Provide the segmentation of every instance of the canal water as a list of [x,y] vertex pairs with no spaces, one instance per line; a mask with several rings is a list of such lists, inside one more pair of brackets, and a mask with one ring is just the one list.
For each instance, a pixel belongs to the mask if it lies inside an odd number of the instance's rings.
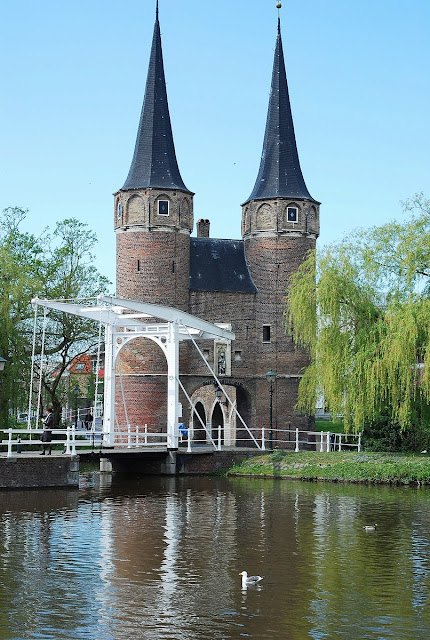
[[[428,640],[430,633],[430,490],[426,488],[392,488],[248,479],[124,477],[84,473],[79,490],[12,491],[0,493],[0,640],[164,640],[219,640],[252,638],[256,640],[362,639]],[[241,589],[240,571],[263,576],[260,586]],[[376,532],[366,532],[362,526],[377,522]]]

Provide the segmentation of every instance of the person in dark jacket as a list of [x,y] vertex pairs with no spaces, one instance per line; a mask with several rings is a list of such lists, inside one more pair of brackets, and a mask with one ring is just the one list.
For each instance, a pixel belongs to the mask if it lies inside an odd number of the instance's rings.
[[93,416],[90,410],[88,409],[87,413],[85,416],[84,421],[84,425],[86,430],[91,429],[93,420]]
[[44,426],[44,430],[41,437],[42,445],[42,451],[40,455],[45,455],[46,448],[49,448],[48,455],[51,455],[52,447],[52,430],[54,421],[53,417],[52,408],[48,408],[46,416],[42,420]]

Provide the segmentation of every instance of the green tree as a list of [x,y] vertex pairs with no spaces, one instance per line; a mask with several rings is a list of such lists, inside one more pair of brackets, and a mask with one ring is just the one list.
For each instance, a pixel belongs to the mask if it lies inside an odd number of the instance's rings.
[[304,373],[299,390],[299,408],[310,413],[314,412],[316,393],[322,392],[329,411],[334,415],[343,415],[346,429],[362,430],[365,425],[374,422],[383,414],[403,431],[420,422],[430,399],[430,301],[429,297],[430,255],[430,202],[421,194],[404,204],[402,222],[394,222],[367,230],[357,230],[341,243],[323,250],[317,255],[313,251],[291,279],[286,302],[286,323],[296,342],[311,351],[311,365]]
[[[28,212],[18,208],[7,208],[0,219],[0,352],[9,362],[3,373],[0,394],[0,425],[5,426],[11,409],[26,406],[31,363],[34,312],[31,303],[32,297],[69,299],[92,297],[107,290],[110,282],[93,267],[92,251],[97,241],[94,233],[84,224],[75,219],[69,219],[58,223],[51,235],[48,230],[43,231],[39,238],[21,230]],[[43,329],[43,314],[39,314],[36,335],[35,373],[37,378],[42,367],[42,387],[49,404],[53,406],[56,424],[58,422],[65,393],[62,382],[63,376],[74,357],[90,350],[98,341],[98,328],[96,323],[57,312],[49,312],[45,323],[44,358],[40,359]],[[33,407],[38,402],[33,397]]]
[[6,427],[9,410],[25,405],[25,387],[23,383],[30,368],[27,330],[24,329],[25,322],[33,315],[29,300],[40,285],[43,259],[43,248],[41,239],[19,229],[28,212],[16,207],[11,207],[4,210],[0,223],[0,354],[7,359],[7,364],[0,378],[0,424]]
[[[40,290],[39,298],[60,299],[69,300],[95,298],[99,293],[106,292],[110,283],[108,279],[99,273],[92,263],[94,258],[92,252],[97,240],[95,233],[89,231],[87,225],[73,218],[57,223],[53,235],[47,237],[47,259],[45,263],[44,284]],[[58,423],[63,402],[67,394],[67,390],[62,383],[64,374],[75,358],[96,348],[98,340],[98,324],[93,321],[50,310],[46,324],[42,379],[43,388],[54,413],[54,422]],[[43,328],[42,316],[40,316],[38,331],[38,344],[41,344]]]

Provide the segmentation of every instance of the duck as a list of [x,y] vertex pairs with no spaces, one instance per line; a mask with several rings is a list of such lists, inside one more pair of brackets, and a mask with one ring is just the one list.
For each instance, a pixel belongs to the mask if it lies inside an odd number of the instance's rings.
[[377,524],[375,523],[371,525],[367,525],[363,527],[364,530],[368,532],[371,532],[376,530]]
[[238,574],[242,576],[242,588],[246,589],[248,585],[249,586],[257,585],[263,578],[262,576],[248,576],[247,571],[243,571]]

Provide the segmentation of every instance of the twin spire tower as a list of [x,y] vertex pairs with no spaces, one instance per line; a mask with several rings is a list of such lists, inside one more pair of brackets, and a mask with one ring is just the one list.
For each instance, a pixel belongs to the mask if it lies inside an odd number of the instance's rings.
[[[269,103],[261,161],[256,181],[249,197],[242,205],[241,240],[210,239],[208,219],[197,221],[197,237],[190,237],[194,226],[193,195],[182,179],[176,156],[167,97],[157,1],[156,16],[144,99],[131,166],[123,187],[115,194],[114,225],[117,238],[117,297],[176,307],[210,321],[228,323],[237,337],[233,344],[213,343],[204,346],[205,357],[216,370],[248,425],[256,434],[268,421],[268,396],[265,375],[270,368],[278,373],[274,399],[274,413],[280,438],[287,426],[305,426],[309,420],[295,411],[298,382],[308,361],[306,352],[295,349],[283,326],[283,302],[289,278],[315,244],[319,231],[319,204],[309,193],[300,167],[288,89],[279,18]],[[165,364],[157,349],[146,344],[138,344],[126,354],[123,371],[130,423],[144,423],[158,432],[164,415]],[[179,375],[194,405],[190,410],[184,398],[184,420],[199,440],[197,413],[211,431],[218,429],[225,444],[237,444],[241,437],[240,428],[229,408],[217,401],[207,372],[198,359],[184,348]]]

